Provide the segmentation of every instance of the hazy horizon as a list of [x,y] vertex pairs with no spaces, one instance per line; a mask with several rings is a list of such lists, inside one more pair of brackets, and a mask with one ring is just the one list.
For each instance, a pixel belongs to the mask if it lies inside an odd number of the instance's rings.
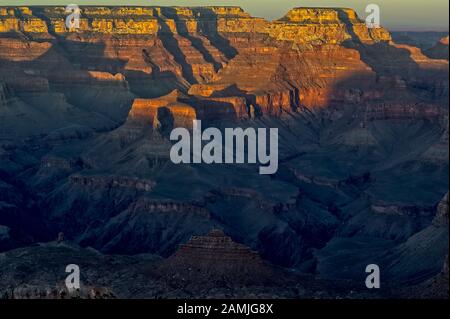
[[81,6],[86,5],[115,5],[170,6],[204,6],[208,5],[227,6],[240,6],[254,16],[263,17],[270,20],[281,18],[291,8],[304,6],[313,7],[349,7],[355,9],[361,17],[366,17],[365,8],[368,4],[375,3],[379,5],[381,9],[381,21],[382,25],[393,31],[448,31],[449,27],[449,18],[448,14],[449,6],[449,1],[445,0],[429,0],[426,2],[415,0],[379,0],[375,2],[372,0],[366,1],[362,0],[344,0],[340,1],[326,0],[280,0],[276,1],[272,0],[157,0],[150,1],[140,0],[121,1],[115,0],[68,0],[64,1],[52,0],[43,0],[13,1],[5,0],[0,3],[4,6],[37,5],[67,5],[70,3],[75,3]]

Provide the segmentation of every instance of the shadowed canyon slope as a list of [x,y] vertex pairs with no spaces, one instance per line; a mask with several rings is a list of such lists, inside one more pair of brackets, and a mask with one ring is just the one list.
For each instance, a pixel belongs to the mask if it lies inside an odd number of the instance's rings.
[[[423,296],[442,297],[441,275],[448,249],[448,216],[441,211],[448,199],[448,143],[448,37],[427,50],[393,39],[385,28],[369,29],[352,9],[294,8],[281,19],[271,22],[251,16],[238,7],[82,7],[80,29],[68,29],[65,24],[66,14],[63,7],[0,7],[0,252],[0,263],[20,264],[19,255],[38,260],[54,274],[61,262],[61,280],[33,271],[28,275],[17,267],[0,267],[0,293],[17,284],[16,297],[32,296],[44,286],[57,290],[64,277],[65,260],[72,254],[88,259],[88,285],[107,297],[188,297],[201,296],[351,297],[410,296],[417,284],[427,288]],[[256,165],[174,165],[169,158],[171,130],[176,127],[192,128],[193,119],[200,119],[205,127],[279,128],[279,170],[274,176],[259,175]],[[363,289],[366,264],[379,264],[390,288],[373,294]],[[238,274],[235,278],[248,278],[250,288],[235,289],[237,284],[227,277],[229,272]],[[216,269],[222,281],[202,286],[194,282],[207,282]],[[127,278],[142,278],[142,286],[127,286]],[[110,266],[118,272],[102,277],[102,270]],[[51,243],[63,231],[66,243]],[[268,280],[275,272],[282,282],[275,283]],[[38,256],[43,253],[53,256],[53,262]],[[188,272],[197,267],[205,277]],[[248,277],[250,266],[256,271]]]

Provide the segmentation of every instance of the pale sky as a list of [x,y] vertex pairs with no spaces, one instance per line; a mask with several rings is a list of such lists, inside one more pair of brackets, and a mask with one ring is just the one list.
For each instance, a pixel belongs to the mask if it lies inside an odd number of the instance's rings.
[[448,31],[449,25],[449,0],[343,0],[339,1],[327,0],[127,0],[37,0],[0,0],[0,5],[67,5],[70,3],[74,3],[80,6],[87,5],[136,5],[159,6],[170,5],[187,6],[218,5],[233,5],[240,6],[253,15],[270,19],[276,19],[281,17],[291,8],[304,6],[329,7],[349,7],[357,10],[361,17],[365,17],[365,7],[369,4],[378,4],[381,9],[381,24],[392,30],[429,30]]

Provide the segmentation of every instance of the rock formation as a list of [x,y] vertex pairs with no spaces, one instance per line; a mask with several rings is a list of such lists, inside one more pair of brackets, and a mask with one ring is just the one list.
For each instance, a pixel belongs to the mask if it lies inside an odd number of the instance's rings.
[[[177,89],[189,94],[209,98],[194,104],[222,104],[239,118],[248,116],[250,104],[262,114],[277,115],[297,109],[300,105],[309,107],[322,106],[332,103],[361,103],[374,98],[386,98],[385,89],[397,80],[407,89],[418,84],[418,68],[401,53],[405,48],[393,45],[389,32],[382,28],[369,29],[352,9],[295,8],[279,20],[272,22],[252,17],[239,8],[208,7],[200,8],[137,7],[123,8],[91,7],[82,8],[81,28],[77,30],[66,30],[64,23],[66,14],[63,7],[3,8],[0,18],[0,33],[27,34],[33,39],[27,42],[18,37],[0,38],[0,57],[9,62],[31,62],[24,75],[14,71],[14,78],[8,80],[11,86],[36,90],[48,90],[48,82],[60,86],[86,85],[119,86],[136,94],[157,97]],[[446,67],[436,61],[432,66],[425,56],[413,58],[414,62],[442,70]],[[392,59],[382,62],[374,51],[390,52]],[[173,110],[181,114],[194,114],[182,103]],[[222,107],[218,106],[211,111],[199,110],[195,113],[213,113]],[[62,64],[65,69],[64,73],[54,72]],[[439,83],[427,83],[432,91]],[[354,83],[358,83],[359,93],[355,95]],[[140,99],[135,101],[136,107],[145,102]],[[382,64],[388,65],[389,70],[380,69]],[[2,73],[13,72],[14,66]],[[403,71],[395,71],[400,64]],[[56,35],[59,41],[51,41]],[[218,118],[225,111],[219,111]],[[236,77],[237,73],[245,76]]]
[[12,92],[11,91],[5,83],[1,83],[0,81],[0,103],[6,103],[11,96],[12,96]]
[[[402,297],[413,298],[436,299],[447,299],[449,295],[449,267],[448,254],[443,258],[441,258],[441,263],[437,265],[437,270],[432,278],[410,288],[400,288],[400,293]],[[418,236],[422,241],[423,249],[427,249],[431,250],[435,248],[435,246],[442,245],[442,243],[437,241],[436,243],[428,243],[427,240],[432,240],[433,235],[440,233],[436,231],[432,233],[428,230],[432,228],[441,230],[445,235],[437,239],[447,241],[447,243],[443,245],[448,249],[449,201],[448,192],[439,203],[437,208],[437,212],[430,227],[422,232],[423,234],[430,233],[426,237],[422,235],[418,234]],[[416,253],[417,249],[413,249]]]
[[[436,225],[440,226],[444,226],[444,227],[449,224],[449,193],[447,193],[444,197],[439,203],[437,209],[437,213],[433,221],[433,224]],[[448,273],[448,268],[447,271]]]
[[67,289],[63,283],[55,287],[44,287],[40,285],[33,286],[29,285],[25,285],[13,288],[9,291],[5,291],[1,297],[3,299],[116,299],[117,297],[108,288],[100,287],[83,287],[83,289],[75,290],[72,291]]
[[[80,29],[65,27],[65,7],[0,7],[0,251],[53,240],[63,231],[66,241],[97,249],[94,259],[89,249],[74,249],[94,260],[89,269],[96,269],[111,258],[121,263],[121,273],[106,276],[106,284],[89,283],[88,287],[103,287],[117,296],[190,297],[201,290],[201,296],[253,296],[238,283],[245,280],[256,287],[258,296],[290,296],[317,296],[316,291],[336,293],[334,287],[298,291],[299,281],[272,283],[278,277],[277,267],[328,278],[346,292],[354,284],[359,288],[365,274],[362,265],[377,262],[386,267],[391,283],[412,287],[439,274],[447,251],[448,225],[443,201],[435,218],[435,206],[448,188],[448,60],[431,56],[425,46],[393,36],[384,28],[368,28],[352,9],[328,8],[294,8],[278,21],[256,18],[237,7],[81,7]],[[204,127],[277,128],[279,133],[279,171],[270,177],[258,175],[255,165],[175,164],[170,161],[170,131],[177,126],[191,129],[194,119],[202,120]],[[21,252],[46,265],[52,261],[39,257],[53,251],[58,261],[73,253],[56,248],[26,247],[0,259],[0,292],[4,281],[13,284]],[[48,276],[35,282],[53,291],[61,281],[53,275],[60,265],[53,265]],[[20,295],[42,295],[32,282]],[[160,263],[146,263],[147,254],[158,255]],[[233,239],[216,230],[207,235],[212,228],[224,229]],[[87,276],[97,282],[100,277],[93,271]],[[131,289],[121,276],[135,282]],[[39,270],[33,269],[35,278],[43,277]],[[130,259],[137,264],[122,266]]]
[[436,45],[429,49],[424,52],[427,56],[432,58],[435,59],[449,59],[449,38],[448,36],[446,37],[441,39]]
[[244,245],[236,243],[229,237],[224,234],[222,230],[214,229],[204,236],[194,236],[186,243],[181,245],[174,255],[168,258],[161,267],[161,271],[165,273],[173,274],[181,279],[191,282],[197,279],[203,281],[208,278],[214,280],[222,280],[226,283],[251,282],[264,282],[270,280],[275,273],[273,269],[263,261],[259,255]]

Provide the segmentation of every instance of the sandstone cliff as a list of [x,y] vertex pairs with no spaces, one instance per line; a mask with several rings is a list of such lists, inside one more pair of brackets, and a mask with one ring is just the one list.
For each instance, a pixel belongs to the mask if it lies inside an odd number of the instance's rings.
[[352,23],[356,33],[362,41],[390,41],[390,34],[385,29],[368,30],[363,21],[359,19],[354,11],[350,9],[298,8],[292,10],[283,18],[272,23],[260,18],[255,18],[246,13],[240,7],[203,7],[199,8],[179,7],[125,7],[121,8],[93,7],[81,8],[80,30],[69,29],[64,25],[67,14],[64,7],[29,8],[25,7],[3,7],[0,13],[0,32],[46,33],[50,31],[59,34],[70,32],[95,32],[109,34],[155,34],[162,32],[181,33],[228,33],[239,32],[262,33],[278,39],[291,40],[301,43],[310,43],[320,41],[331,43],[342,42],[352,37],[346,31],[346,23]]
[[[82,20],[79,30],[66,30],[64,23],[66,14],[63,7],[3,7],[0,16],[0,32],[14,35],[0,38],[0,58],[7,62],[2,76],[10,75],[8,81],[12,88],[43,91],[53,84],[60,86],[77,85],[101,86],[109,89],[118,86],[123,89],[121,100],[129,99],[128,90],[142,98],[163,96],[176,89],[194,96],[201,96],[193,108],[191,102],[181,101],[170,108],[185,119],[177,124],[184,125],[191,117],[218,118],[231,112],[235,118],[255,117],[264,114],[277,116],[297,110],[300,106],[321,107],[335,103],[364,103],[369,100],[387,98],[387,89],[393,86],[403,91],[414,91],[440,98],[448,94],[448,83],[445,79],[446,65],[441,61],[432,61],[412,47],[395,45],[391,40],[389,32],[382,28],[369,29],[353,10],[328,8],[294,8],[282,18],[273,22],[253,17],[236,7],[91,7],[81,8]],[[27,35],[32,40],[24,40],[19,34]],[[426,73],[434,72],[432,81]],[[140,99],[135,102],[136,107],[144,101]],[[384,54],[389,56],[383,61],[380,57]],[[56,72],[64,66],[64,73]],[[217,107],[205,107],[217,103]]]

